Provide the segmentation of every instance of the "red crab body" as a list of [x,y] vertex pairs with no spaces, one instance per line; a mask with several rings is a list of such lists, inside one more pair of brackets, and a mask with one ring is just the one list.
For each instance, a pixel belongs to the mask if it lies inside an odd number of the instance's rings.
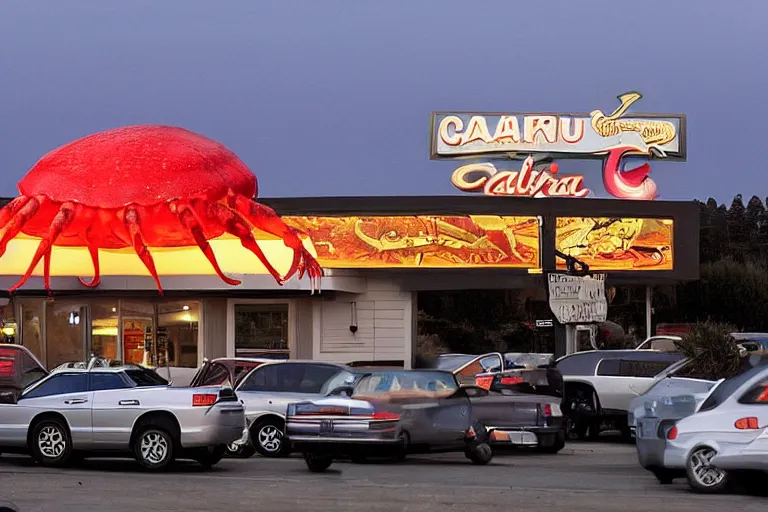
[[[19,232],[42,239],[26,273],[11,291],[23,285],[43,258],[45,286],[49,289],[51,246],[88,246],[94,265],[94,279],[90,282],[80,281],[87,286],[96,286],[99,281],[98,249],[116,249],[133,247],[163,293],[149,247],[199,246],[219,276],[227,283],[236,285],[241,283],[222,274],[208,240],[228,233],[239,238],[244,247],[252,251],[280,284],[298,272],[300,279],[306,271],[313,282],[313,291],[323,272],[312,255],[305,249],[297,231],[285,225],[273,210],[252,200],[258,194],[255,176],[240,159],[223,145],[182,128],[147,125],[124,127],[94,134],[62,146],[43,156],[19,183],[20,195],[0,211],[0,258],[4,253],[8,244]],[[286,276],[281,276],[269,262],[252,235],[254,227],[279,238],[295,252],[292,264]]]

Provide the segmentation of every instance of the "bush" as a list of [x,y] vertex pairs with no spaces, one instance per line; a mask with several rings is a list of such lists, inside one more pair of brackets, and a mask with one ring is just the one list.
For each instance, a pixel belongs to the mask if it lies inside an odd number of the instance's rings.
[[688,373],[694,374],[703,379],[716,380],[733,376],[738,374],[742,367],[743,360],[736,341],[730,334],[736,330],[731,326],[726,324],[708,321],[695,324],[682,338],[682,341],[676,343],[680,351],[687,357],[694,361]]

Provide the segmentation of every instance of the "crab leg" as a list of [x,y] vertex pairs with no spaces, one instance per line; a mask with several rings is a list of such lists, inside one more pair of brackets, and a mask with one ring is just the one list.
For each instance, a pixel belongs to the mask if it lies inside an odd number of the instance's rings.
[[[27,220],[35,214],[39,210],[40,202],[36,197],[30,197],[20,209],[11,217],[6,229],[0,242],[0,257],[5,253],[8,243],[20,232]],[[13,202],[4,208],[13,208]]]
[[293,261],[289,270],[286,274],[285,279],[289,278],[297,272],[300,280],[305,272],[309,275],[311,283],[311,291],[320,290],[320,280],[323,274],[323,270],[313,256],[307,251],[298,235],[298,231],[286,225],[274,210],[242,196],[230,193],[228,200],[229,206],[247,218],[250,223],[256,228],[277,237],[281,238],[286,247],[293,249],[294,253]]
[[133,247],[139,257],[155,281],[159,292],[162,296],[163,291],[152,256],[147,247],[141,234],[140,221],[138,213],[134,207],[130,206],[125,209],[124,221],[129,231]]
[[279,273],[268,260],[251,233],[251,228],[243,218],[234,211],[222,204],[214,203],[210,205],[213,215],[221,224],[227,232],[239,238],[243,246],[255,254],[268,271],[281,286],[285,282]]
[[31,275],[40,260],[44,257],[44,286],[49,293],[51,292],[50,285],[50,268],[52,247],[61,232],[74,218],[74,204],[69,202],[61,205],[59,211],[54,218],[47,234],[41,240],[29,266],[25,274],[8,292],[12,292],[24,285]]
[[100,269],[98,249],[95,245],[92,245],[89,240],[88,249],[93,262],[94,270],[94,276],[89,283],[79,276],[78,278],[81,284],[87,287],[92,288],[96,287],[100,282]]
[[6,205],[0,212],[0,229],[3,229],[11,219],[19,210],[21,208],[30,201],[31,198],[27,196],[21,196],[16,198]]
[[217,275],[226,283],[233,286],[241,284],[240,280],[233,279],[226,276],[221,269],[217,261],[214,253],[205,235],[198,216],[189,204],[174,201],[169,205],[172,212],[176,214],[181,224],[191,233],[197,244],[212,265]]

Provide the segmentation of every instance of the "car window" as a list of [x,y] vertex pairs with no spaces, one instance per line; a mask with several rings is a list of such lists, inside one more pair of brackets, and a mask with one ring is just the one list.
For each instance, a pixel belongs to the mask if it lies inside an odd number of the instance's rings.
[[351,372],[345,371],[341,371],[326,382],[321,391],[324,394],[330,393],[330,392],[339,387],[346,386],[353,386],[355,382],[357,376]]
[[449,355],[442,355],[437,358],[435,365],[437,369],[450,370],[452,371],[473,360],[476,356],[460,354],[453,354]]
[[739,398],[739,403],[745,404],[768,405],[768,380],[764,380],[750,389]]
[[328,381],[342,370],[338,367],[330,365],[308,364],[287,364],[269,364],[256,369],[248,376],[239,389],[245,391],[291,392],[295,393],[320,394]]
[[699,411],[705,411],[714,409],[727,400],[739,388],[746,382],[753,378],[757,374],[765,371],[765,368],[757,367],[734,377],[727,379],[714,389],[701,406]]
[[22,398],[27,399],[38,398],[56,395],[87,392],[88,390],[88,375],[85,373],[72,374],[60,373],[55,375],[35,388],[24,394]]
[[258,362],[250,362],[248,363],[239,363],[235,365],[234,370],[234,374],[235,382],[237,382],[243,377],[250,371],[255,368],[259,367],[264,363]]
[[221,385],[228,381],[230,377],[230,373],[226,366],[220,363],[214,362],[208,368],[199,386],[212,386]]
[[670,339],[656,339],[651,341],[650,347],[652,350],[656,350],[664,352],[675,352],[679,350],[674,340]]
[[565,376],[591,376],[595,374],[596,367],[599,361],[605,357],[604,353],[594,352],[589,352],[585,353],[578,353],[566,356],[558,360],[555,364],[556,368]]
[[93,391],[123,389],[130,387],[123,379],[122,376],[117,373],[111,372],[90,372],[90,390]]
[[139,387],[166,386],[168,385],[168,381],[163,378],[156,373],[152,371],[139,368],[134,368],[130,369],[125,369],[125,375]]
[[458,387],[456,380],[452,374],[444,372],[426,371],[403,371],[399,372],[379,372],[363,376],[356,385],[353,396],[367,396],[381,394],[403,392],[436,392],[443,393],[455,391]]

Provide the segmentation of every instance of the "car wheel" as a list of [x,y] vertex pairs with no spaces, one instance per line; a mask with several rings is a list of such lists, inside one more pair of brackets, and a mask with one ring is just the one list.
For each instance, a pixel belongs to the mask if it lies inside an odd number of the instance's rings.
[[399,434],[398,438],[401,442],[397,449],[395,456],[395,461],[401,462],[405,460],[407,456],[410,443],[410,438],[408,432],[403,430]]
[[142,429],[136,436],[132,448],[136,459],[144,468],[152,470],[159,470],[164,468],[172,462],[174,457],[174,441],[171,435],[166,431],[157,427],[152,426]]
[[749,494],[762,497],[768,496],[768,474],[761,471],[750,472],[743,473],[742,479],[742,483],[745,491]]
[[252,457],[256,452],[256,448],[249,442],[245,444],[236,444],[234,443],[226,446],[225,455],[230,458],[240,458],[244,459]]
[[701,493],[715,493],[723,491],[728,483],[728,472],[715,468],[710,465],[710,461],[717,452],[710,447],[698,447],[689,456],[686,467],[687,479],[690,486],[694,491]]
[[654,475],[657,479],[661,485],[669,485],[673,483],[674,477],[673,473],[670,470],[662,468],[655,468],[651,470]]
[[223,445],[218,446],[200,448],[194,459],[202,465],[209,468],[219,463],[224,456],[227,448]]
[[288,454],[288,444],[284,437],[284,424],[274,419],[269,419],[257,424],[252,430],[253,435],[251,437],[254,443],[255,448],[262,456],[269,457],[282,457]]
[[61,420],[55,419],[49,419],[38,422],[33,428],[31,440],[31,452],[34,459],[41,464],[51,466],[62,466],[67,464],[72,454],[72,443],[68,428]]
[[326,470],[332,465],[333,461],[332,457],[324,455],[320,455],[309,453],[304,453],[305,462],[309,471],[318,473]]
[[545,444],[539,441],[538,450],[543,453],[551,454],[555,454],[562,450],[565,446],[565,432],[559,432],[550,436],[552,437],[546,440]]
[[488,443],[472,443],[465,449],[465,455],[474,465],[486,465],[492,460],[493,454],[491,447]]

